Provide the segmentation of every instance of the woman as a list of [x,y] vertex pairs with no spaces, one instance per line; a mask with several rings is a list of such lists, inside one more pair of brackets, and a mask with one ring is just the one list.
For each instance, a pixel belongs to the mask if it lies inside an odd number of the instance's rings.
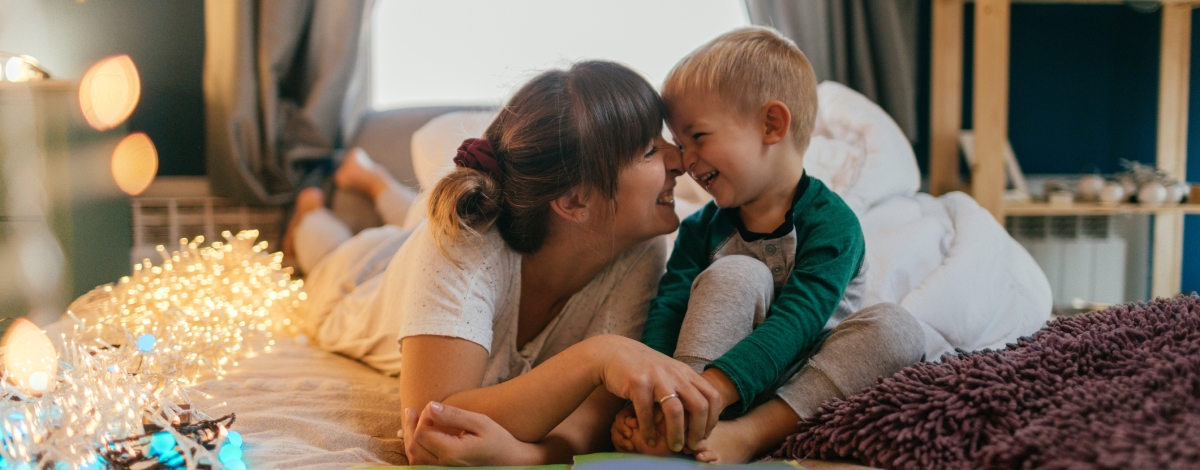
[[[573,455],[610,448],[609,431],[616,412],[630,399],[641,422],[652,423],[660,409],[666,424],[666,436],[656,436],[655,425],[641,426],[648,440],[664,438],[673,450],[699,443],[716,423],[715,390],[688,367],[635,341],[665,262],[666,247],[662,236],[678,227],[673,198],[674,179],[682,173],[677,151],[661,139],[663,104],[654,89],[635,72],[612,62],[580,62],[569,69],[541,73],[517,92],[480,139],[467,139],[455,159],[458,168],[439,182],[430,194],[429,220],[410,233],[392,225],[366,231],[337,246],[315,266],[307,282],[307,313],[319,346],[359,359],[386,373],[400,375],[401,402],[406,406],[405,444],[411,463],[498,465],[568,462]],[[302,212],[296,231],[296,254],[304,250],[306,232],[320,232],[333,222],[319,209]],[[460,413],[472,420],[460,428],[437,421],[441,413]],[[357,170],[371,171],[369,160],[356,160]],[[438,446],[447,436],[459,439],[457,446]]]

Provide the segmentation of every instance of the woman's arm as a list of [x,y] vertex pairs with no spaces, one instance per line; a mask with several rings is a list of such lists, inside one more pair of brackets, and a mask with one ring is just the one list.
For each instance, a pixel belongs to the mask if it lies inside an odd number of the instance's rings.
[[[639,422],[652,422],[654,405],[658,399],[675,393],[679,399],[668,399],[661,405],[667,422],[667,439],[672,448],[682,449],[685,438],[685,409],[693,419],[707,420],[711,404],[719,398],[714,388],[687,366],[628,338],[612,335],[602,335],[587,339],[563,351],[527,373],[495,386],[480,388],[487,353],[481,346],[466,340],[434,336],[414,336],[403,339],[401,386],[401,401],[407,408],[422,409],[431,401],[437,401],[488,416],[522,442],[539,442],[565,420],[602,384],[612,395],[633,401]],[[653,426],[642,428],[647,441],[655,440]]]
[[596,390],[577,410],[540,442],[530,443],[519,441],[487,416],[434,402],[430,403],[419,415],[410,409],[406,409],[405,424],[406,448],[410,465],[450,465],[461,466],[484,465],[500,465],[517,466],[572,462],[572,456],[606,450],[611,447],[604,433],[617,410],[625,403],[603,390]]

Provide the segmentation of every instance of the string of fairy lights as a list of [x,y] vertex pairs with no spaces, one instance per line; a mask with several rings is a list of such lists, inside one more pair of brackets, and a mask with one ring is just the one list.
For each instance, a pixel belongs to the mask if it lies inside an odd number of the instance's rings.
[[148,260],[135,267],[133,275],[87,293],[67,308],[71,331],[62,335],[59,349],[34,323],[21,319],[11,324],[0,348],[5,368],[0,380],[0,470],[77,469],[184,469],[209,468],[244,469],[241,436],[229,428],[236,419],[232,415],[214,419],[190,407],[189,388],[200,380],[223,378],[241,359],[271,350],[277,339],[289,338],[301,330],[293,311],[305,297],[300,280],[292,280],[280,253],[266,253],[266,242],[256,243],[258,231],[246,231],[202,248],[203,238],[181,241],[180,250],[169,254],[159,246],[163,261],[156,266]]

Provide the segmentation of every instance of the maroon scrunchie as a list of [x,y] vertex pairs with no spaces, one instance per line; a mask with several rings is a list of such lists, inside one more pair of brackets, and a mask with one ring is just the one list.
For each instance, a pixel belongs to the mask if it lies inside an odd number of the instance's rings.
[[488,140],[484,139],[470,138],[463,141],[462,145],[458,149],[456,155],[453,160],[456,166],[470,168],[485,172],[498,182],[501,181],[502,173],[493,148]]

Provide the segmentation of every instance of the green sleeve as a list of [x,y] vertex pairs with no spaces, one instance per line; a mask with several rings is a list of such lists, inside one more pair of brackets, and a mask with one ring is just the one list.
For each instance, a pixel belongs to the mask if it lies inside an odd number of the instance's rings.
[[839,303],[845,289],[860,268],[865,254],[865,243],[857,218],[849,208],[837,202],[844,210],[834,210],[834,217],[813,218],[797,229],[797,250],[795,268],[771,306],[764,322],[748,336],[711,364],[726,374],[739,390],[741,411],[746,412],[756,397],[772,385],[796,358],[816,340]]
[[656,297],[652,300],[643,331],[642,342],[654,349],[669,356],[674,354],[683,320],[686,313],[692,284],[695,279],[709,264],[707,257],[707,221],[715,211],[715,206],[710,205],[685,219],[681,224],[674,248],[667,262],[666,271],[660,281]]

